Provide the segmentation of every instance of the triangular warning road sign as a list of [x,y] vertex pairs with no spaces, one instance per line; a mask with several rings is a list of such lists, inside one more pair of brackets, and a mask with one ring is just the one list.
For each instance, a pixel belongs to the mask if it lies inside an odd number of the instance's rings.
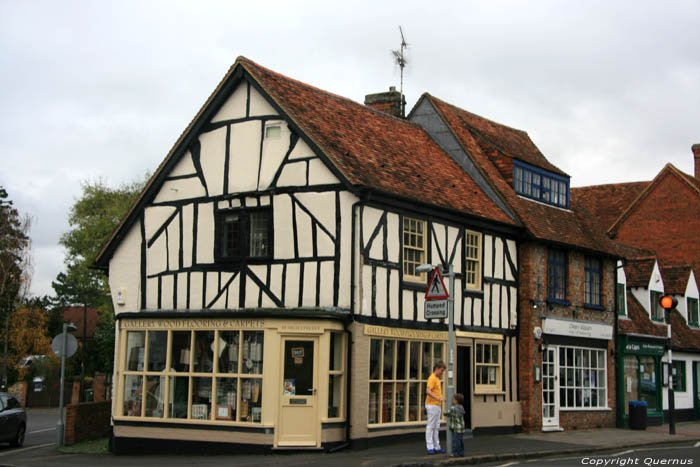
[[444,284],[443,279],[438,267],[436,267],[433,271],[429,284],[428,288],[425,294],[425,300],[438,300],[445,299],[449,298],[449,295]]

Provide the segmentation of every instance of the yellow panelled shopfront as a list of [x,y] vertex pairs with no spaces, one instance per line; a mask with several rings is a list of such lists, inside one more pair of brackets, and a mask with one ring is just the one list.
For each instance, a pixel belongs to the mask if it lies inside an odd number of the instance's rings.
[[119,323],[114,420],[116,442],[147,438],[193,440],[192,429],[207,429],[207,441],[227,443],[320,446],[322,442],[343,442],[343,430],[335,430],[335,436],[322,433],[322,425],[341,424],[345,422],[347,339],[343,323],[328,319],[271,319],[184,318],[180,319],[121,319]]

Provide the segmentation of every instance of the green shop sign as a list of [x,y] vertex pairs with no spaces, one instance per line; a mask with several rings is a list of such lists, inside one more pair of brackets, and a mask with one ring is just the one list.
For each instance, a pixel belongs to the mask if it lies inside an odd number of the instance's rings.
[[662,344],[651,343],[645,342],[628,342],[625,347],[625,352],[629,354],[636,354],[653,355],[660,356],[664,355],[665,351],[665,346]]

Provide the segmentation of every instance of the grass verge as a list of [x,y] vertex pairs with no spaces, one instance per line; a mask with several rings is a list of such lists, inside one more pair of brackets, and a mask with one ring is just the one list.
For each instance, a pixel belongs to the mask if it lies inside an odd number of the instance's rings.
[[64,446],[58,449],[59,452],[74,454],[105,454],[109,453],[109,438],[100,438],[100,439],[85,441],[77,443],[71,446]]

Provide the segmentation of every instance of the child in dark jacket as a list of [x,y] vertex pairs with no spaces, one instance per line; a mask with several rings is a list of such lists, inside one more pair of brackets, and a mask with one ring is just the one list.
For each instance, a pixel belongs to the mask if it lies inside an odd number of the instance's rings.
[[465,428],[464,418],[465,410],[462,404],[465,397],[460,393],[456,393],[453,398],[453,405],[445,414],[448,419],[449,426],[452,431],[452,457],[464,457],[464,450],[463,439]]

